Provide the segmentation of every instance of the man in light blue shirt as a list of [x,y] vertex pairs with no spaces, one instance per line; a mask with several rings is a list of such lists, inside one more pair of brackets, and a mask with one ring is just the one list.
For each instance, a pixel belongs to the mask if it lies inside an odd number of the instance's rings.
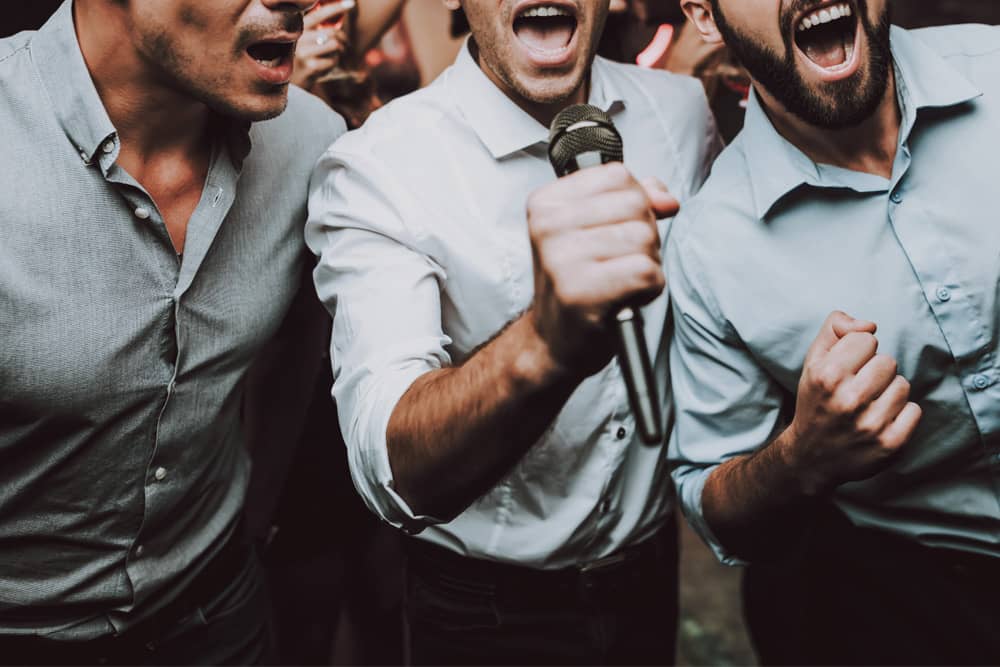
[[757,633],[763,662],[825,663],[996,663],[1000,658],[998,598],[1000,577],[1000,370],[997,355],[1000,331],[1000,227],[996,219],[992,168],[1000,152],[1000,30],[984,26],[961,26],[913,32],[890,28],[886,0],[851,0],[840,4],[759,0],[683,0],[684,8],[708,41],[725,40],[747,67],[755,83],[744,131],[714,165],[712,177],[672,228],[666,260],[676,322],[670,365],[678,414],[670,453],[685,515],[725,563],[750,563],[749,592],[766,589],[775,612],[753,624],[782,634],[774,646]]

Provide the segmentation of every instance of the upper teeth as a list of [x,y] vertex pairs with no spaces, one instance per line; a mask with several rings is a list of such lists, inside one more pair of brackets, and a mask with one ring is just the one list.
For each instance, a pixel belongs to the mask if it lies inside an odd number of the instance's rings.
[[833,21],[842,18],[852,16],[852,10],[850,4],[845,3],[836,6],[824,8],[816,11],[805,17],[800,23],[797,28],[800,33],[813,27]]
[[523,18],[545,17],[562,16],[571,16],[571,13],[566,9],[554,6],[537,6],[527,10],[520,15]]

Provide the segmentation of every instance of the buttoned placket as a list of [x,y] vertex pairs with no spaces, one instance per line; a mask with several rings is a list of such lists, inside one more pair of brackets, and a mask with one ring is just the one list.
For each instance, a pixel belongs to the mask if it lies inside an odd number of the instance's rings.
[[[980,426],[991,423],[992,416],[999,412],[994,400],[985,395],[996,382],[995,358],[989,341],[988,328],[972,302],[973,295],[964,293],[962,287],[971,283],[961,277],[962,262],[947,251],[946,241],[926,232],[934,227],[931,221],[922,219],[927,213],[923,206],[907,206],[906,177],[912,160],[908,144],[903,143],[899,151],[889,196],[888,217],[903,252],[912,266],[927,303],[952,353],[972,414]],[[1000,466],[994,466],[994,487],[1000,500]],[[1000,452],[992,453],[986,450],[985,454],[1000,464]],[[909,233],[907,223],[919,222],[916,233]],[[903,126],[904,137],[910,128]]]

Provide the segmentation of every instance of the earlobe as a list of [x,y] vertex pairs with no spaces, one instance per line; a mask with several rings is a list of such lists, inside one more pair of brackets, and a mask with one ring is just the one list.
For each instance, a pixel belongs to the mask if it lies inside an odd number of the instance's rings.
[[454,11],[460,8],[461,5],[460,0],[442,0],[445,7],[449,10]]
[[689,21],[695,26],[704,41],[710,44],[718,44],[723,43],[723,38],[717,27],[710,0],[682,0],[682,8]]

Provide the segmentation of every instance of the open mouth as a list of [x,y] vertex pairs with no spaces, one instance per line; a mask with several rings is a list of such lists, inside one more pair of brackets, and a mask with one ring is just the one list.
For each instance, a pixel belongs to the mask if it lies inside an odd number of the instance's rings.
[[794,41],[799,50],[813,63],[830,74],[834,74],[846,70],[851,66],[856,46],[858,27],[858,19],[857,12],[850,1],[827,5],[804,14],[796,23]]
[[574,12],[568,7],[552,4],[541,4],[528,7],[518,12],[513,23],[513,29],[516,36],[528,49],[542,56],[558,56],[568,48],[576,30],[578,21]]
[[273,41],[269,42],[258,42],[250,45],[246,50],[249,56],[258,63],[264,67],[269,68],[276,68],[286,63],[291,61],[294,50],[295,43],[284,41]]

